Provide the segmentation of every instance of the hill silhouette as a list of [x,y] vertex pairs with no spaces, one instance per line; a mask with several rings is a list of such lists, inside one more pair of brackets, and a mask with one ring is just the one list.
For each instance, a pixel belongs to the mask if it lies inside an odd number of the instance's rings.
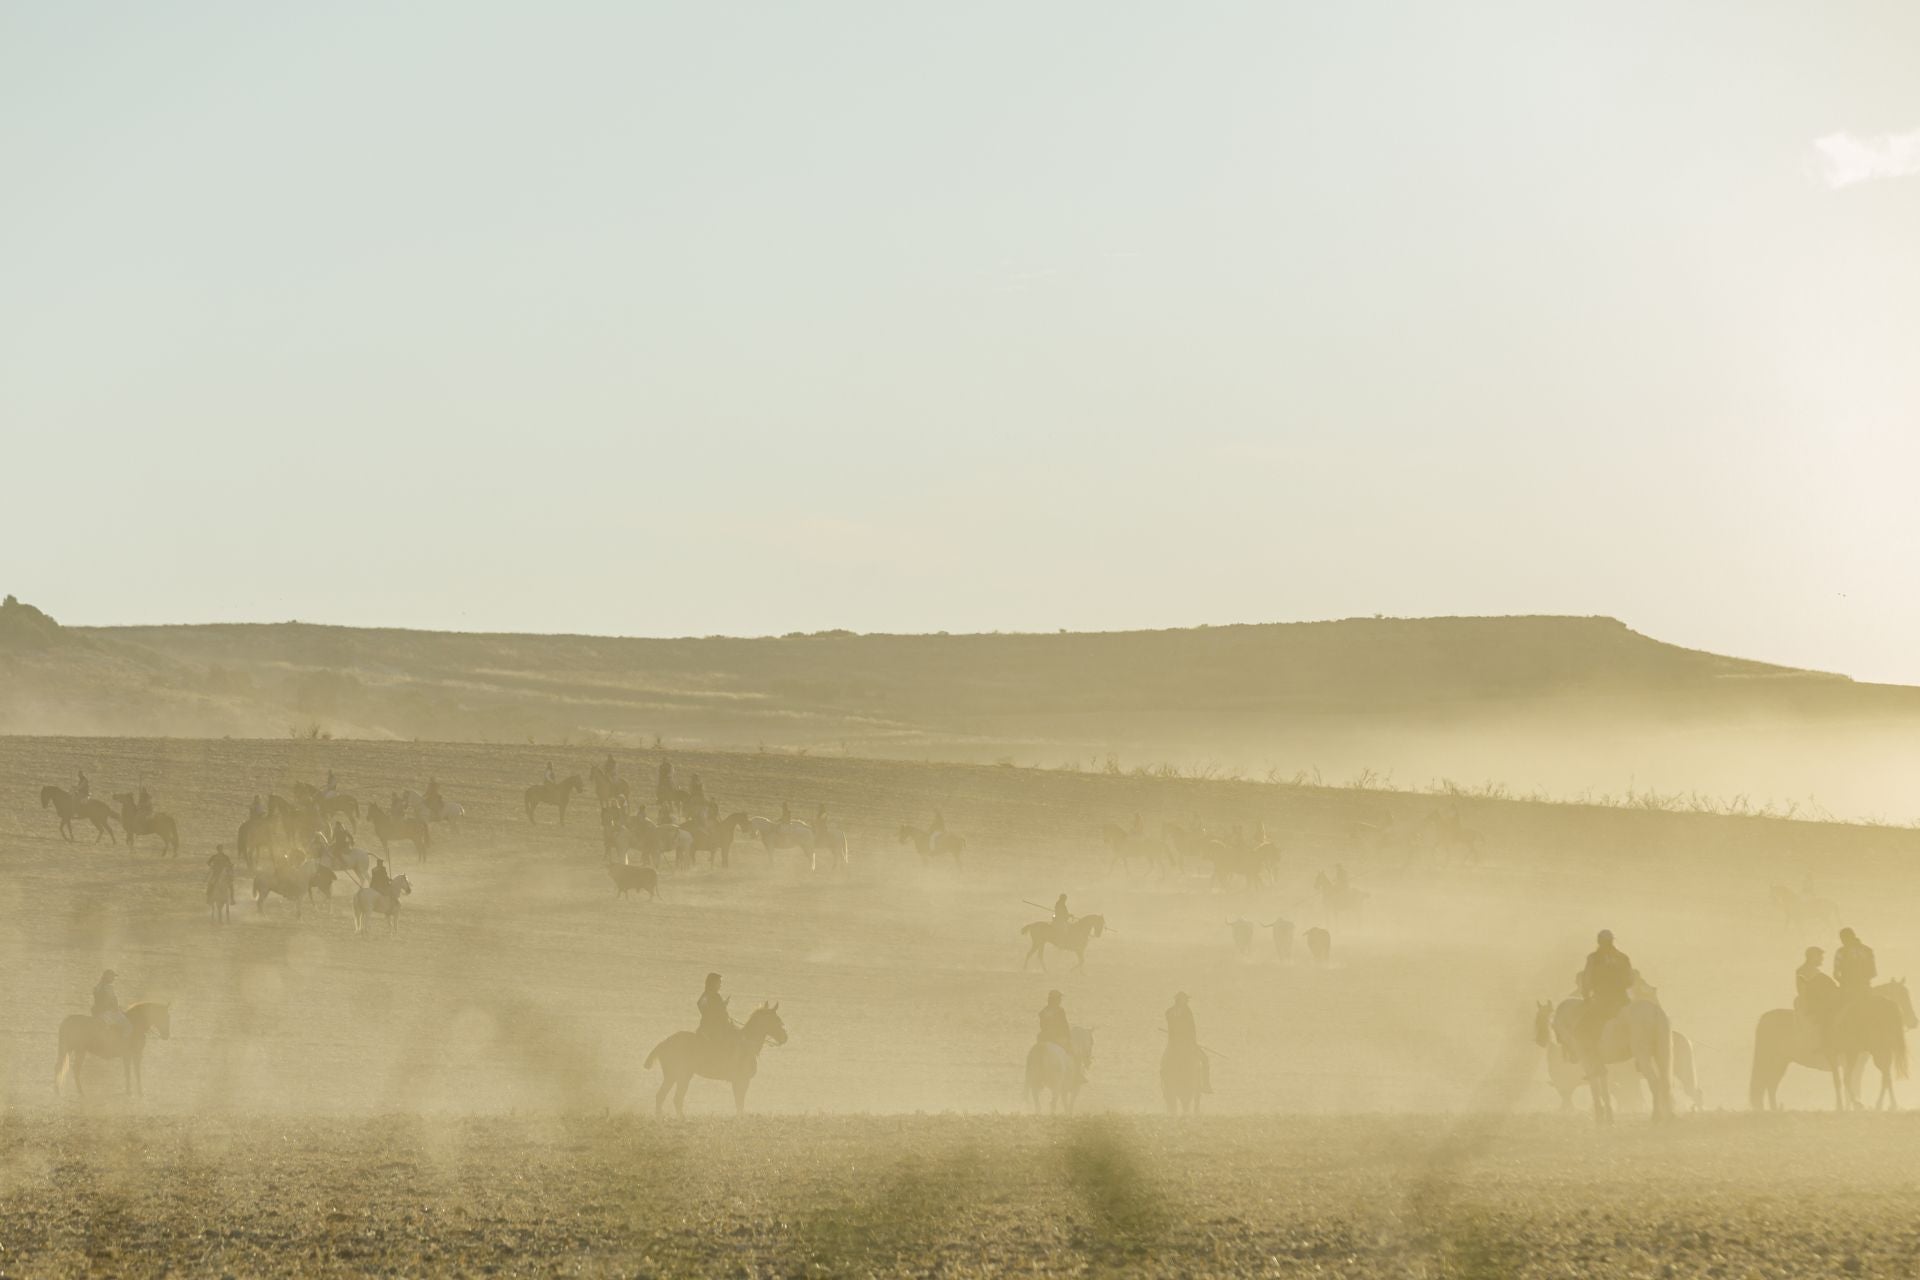
[[[1628,783],[1801,794],[1832,786],[1785,771],[1758,781],[1718,767],[1677,777],[1659,763],[1674,748],[1729,765],[1755,739],[1785,738],[1822,757],[1885,754],[1876,735],[1920,743],[1920,692],[1666,645],[1607,617],[1368,619],[1108,633],[896,635],[831,632],[768,638],[644,638],[423,632],[301,624],[43,628],[22,613],[19,628],[36,640],[0,651],[8,678],[0,692],[0,732],[403,738],[478,741],[612,741],[1030,763],[1094,768],[1168,762],[1246,770],[1375,770],[1415,784],[1441,776],[1571,790]],[[1568,767],[1535,768],[1551,756]]]

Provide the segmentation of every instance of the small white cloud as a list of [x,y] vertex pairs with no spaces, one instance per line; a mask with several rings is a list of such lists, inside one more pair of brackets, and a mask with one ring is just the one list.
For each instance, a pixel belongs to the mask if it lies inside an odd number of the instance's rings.
[[1838,189],[1864,182],[1920,175],[1920,129],[1904,134],[1889,134],[1874,138],[1861,138],[1842,131],[1816,139],[1813,145],[1820,158],[1820,178],[1831,188]]

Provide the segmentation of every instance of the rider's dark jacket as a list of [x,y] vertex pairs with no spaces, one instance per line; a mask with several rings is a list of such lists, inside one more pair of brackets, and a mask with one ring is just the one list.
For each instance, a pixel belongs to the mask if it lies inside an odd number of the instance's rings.
[[1165,1015],[1169,1046],[1178,1048],[1192,1048],[1197,1046],[1197,1028],[1191,1008],[1177,1003],[1166,1010]]
[[1848,993],[1863,992],[1869,989],[1878,972],[1873,950],[1863,943],[1854,942],[1841,945],[1835,953],[1833,961],[1833,975],[1841,990]]
[[1625,953],[1615,948],[1600,947],[1590,953],[1582,973],[1583,994],[1590,1000],[1603,1007],[1620,1007],[1627,1003],[1634,971],[1630,960]]
[[1071,1033],[1065,1009],[1060,1005],[1048,1005],[1039,1012],[1039,1031],[1037,1039],[1041,1043],[1054,1043],[1071,1051]]

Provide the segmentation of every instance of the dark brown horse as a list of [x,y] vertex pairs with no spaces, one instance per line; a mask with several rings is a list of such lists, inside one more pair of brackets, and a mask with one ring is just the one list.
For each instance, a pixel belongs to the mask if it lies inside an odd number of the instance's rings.
[[123,1062],[127,1093],[142,1092],[141,1065],[146,1041],[150,1035],[170,1039],[170,1006],[164,1003],[142,1002],[130,1006],[125,1013],[129,1026],[125,1029],[114,1028],[103,1019],[89,1015],[71,1015],[60,1023],[54,1087],[58,1096],[62,1077],[70,1065],[76,1091],[84,1097],[80,1067],[87,1053],[104,1058],[120,1058]]
[[578,775],[571,775],[563,780],[552,783],[541,783],[527,788],[524,798],[526,816],[530,822],[535,821],[536,808],[546,804],[556,807],[559,814],[559,824],[564,825],[565,812],[572,797],[583,790],[583,783]]
[[78,798],[56,786],[46,786],[41,789],[40,798],[43,809],[51,806],[56,812],[62,837],[70,842],[75,840],[72,824],[76,818],[85,818],[96,827],[96,843],[103,834],[113,843],[117,843],[110,825],[111,811],[105,803],[96,798]]
[[142,835],[154,835],[162,840],[162,856],[178,855],[179,840],[176,822],[171,815],[163,813],[141,814],[133,795],[121,793],[114,796],[120,807],[120,821],[127,834],[130,850],[134,845],[136,837]]
[[432,840],[428,823],[417,817],[395,817],[376,804],[368,807],[366,811],[382,848],[383,855],[388,854],[390,841],[410,841],[414,846],[417,853],[423,860]]

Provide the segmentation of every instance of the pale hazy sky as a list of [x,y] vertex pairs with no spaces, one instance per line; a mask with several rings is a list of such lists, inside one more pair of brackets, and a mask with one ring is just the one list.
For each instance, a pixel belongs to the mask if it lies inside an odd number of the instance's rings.
[[84,4],[0,6],[0,586],[71,622],[261,620],[643,634],[1105,628],[1392,613],[1608,613],[1665,640],[1920,683],[1920,4],[1846,2],[1050,4]]

